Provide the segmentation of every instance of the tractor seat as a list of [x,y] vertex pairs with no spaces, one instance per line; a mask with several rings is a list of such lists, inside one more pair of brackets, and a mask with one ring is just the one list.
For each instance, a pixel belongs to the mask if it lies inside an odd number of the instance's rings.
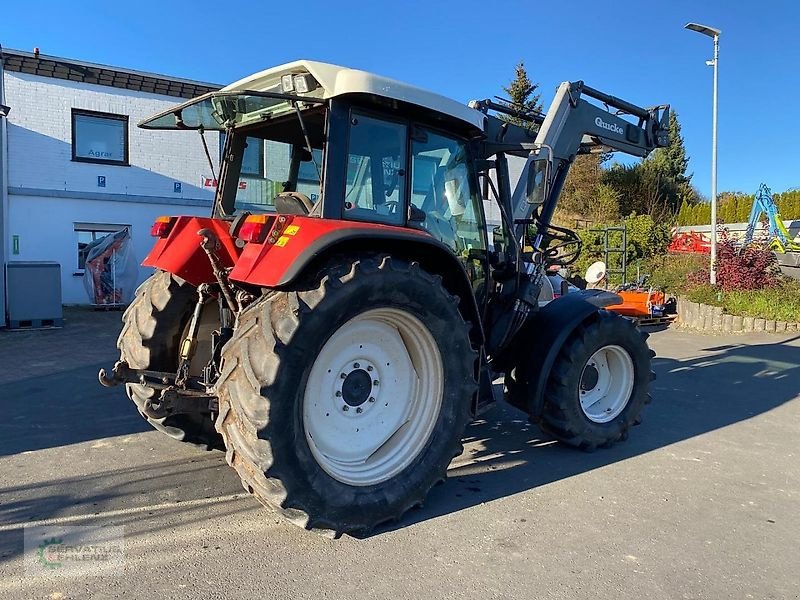
[[314,204],[309,197],[304,194],[297,192],[281,192],[274,199],[277,214],[295,215],[299,215],[303,216],[307,215],[312,211]]

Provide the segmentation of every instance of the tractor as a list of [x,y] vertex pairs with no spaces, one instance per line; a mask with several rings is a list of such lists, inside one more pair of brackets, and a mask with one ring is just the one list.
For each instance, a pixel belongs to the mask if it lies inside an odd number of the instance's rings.
[[[625,439],[649,398],[652,353],[635,325],[603,308],[620,301],[617,295],[594,289],[542,300],[548,268],[574,260],[581,243],[575,233],[550,223],[572,161],[581,153],[615,150],[641,157],[666,144],[669,106],[642,108],[577,82],[562,82],[546,115],[489,99],[465,104],[382,76],[324,63],[303,60],[272,68],[152,116],[138,124],[145,129],[198,131],[217,184],[211,217],[160,216],[151,229],[156,243],[143,264],[155,269],[124,313],[117,364],[98,375],[104,386],[123,384],[139,412],[157,429],[181,441],[222,449],[248,492],[298,526],[339,535],[363,535],[421,503],[461,450],[467,422],[499,400],[510,402],[555,439],[587,451]],[[484,204],[495,201],[502,224],[487,227]],[[222,144],[218,172],[214,168],[207,139]],[[517,161],[522,170],[513,192],[509,161]]]

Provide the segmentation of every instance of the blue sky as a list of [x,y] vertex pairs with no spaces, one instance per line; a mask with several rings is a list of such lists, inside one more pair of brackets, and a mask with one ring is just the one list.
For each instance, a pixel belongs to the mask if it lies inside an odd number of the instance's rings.
[[523,59],[532,79],[540,83],[546,107],[559,81],[581,79],[596,88],[640,104],[670,103],[679,113],[696,186],[706,195],[710,190],[712,69],[703,63],[712,56],[712,40],[682,28],[690,20],[721,28],[719,142],[719,189],[754,192],[762,180],[776,192],[800,185],[800,120],[797,113],[800,106],[800,35],[800,3],[784,0],[675,1],[661,2],[626,1],[516,2],[350,0],[339,2],[311,0],[232,3],[201,1],[179,3],[146,1],[106,3],[54,0],[37,0],[34,10],[29,3],[7,2],[0,10],[0,45],[27,51],[38,45],[43,53],[226,84],[258,70],[298,58],[311,58],[369,70],[425,87],[463,101],[496,95],[512,76],[515,63]]

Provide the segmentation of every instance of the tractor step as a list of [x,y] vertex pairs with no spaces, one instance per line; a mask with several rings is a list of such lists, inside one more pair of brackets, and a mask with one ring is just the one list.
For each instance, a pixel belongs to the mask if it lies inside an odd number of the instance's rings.
[[655,317],[651,317],[631,318],[636,324],[638,326],[670,325],[675,319],[677,315],[665,315],[667,316]]

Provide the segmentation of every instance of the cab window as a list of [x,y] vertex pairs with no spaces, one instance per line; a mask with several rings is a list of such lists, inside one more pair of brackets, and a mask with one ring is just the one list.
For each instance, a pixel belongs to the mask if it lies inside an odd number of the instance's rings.
[[405,189],[406,183],[405,168],[407,126],[403,124],[383,120],[353,112],[351,121],[344,204],[344,218],[349,219],[397,225],[405,224]]
[[419,226],[425,229],[434,237],[451,248],[458,256],[467,257],[471,249],[485,250],[485,226],[480,197],[471,169],[466,143],[423,128],[416,128],[412,139],[412,159],[411,172],[412,184],[411,204],[426,214]]

